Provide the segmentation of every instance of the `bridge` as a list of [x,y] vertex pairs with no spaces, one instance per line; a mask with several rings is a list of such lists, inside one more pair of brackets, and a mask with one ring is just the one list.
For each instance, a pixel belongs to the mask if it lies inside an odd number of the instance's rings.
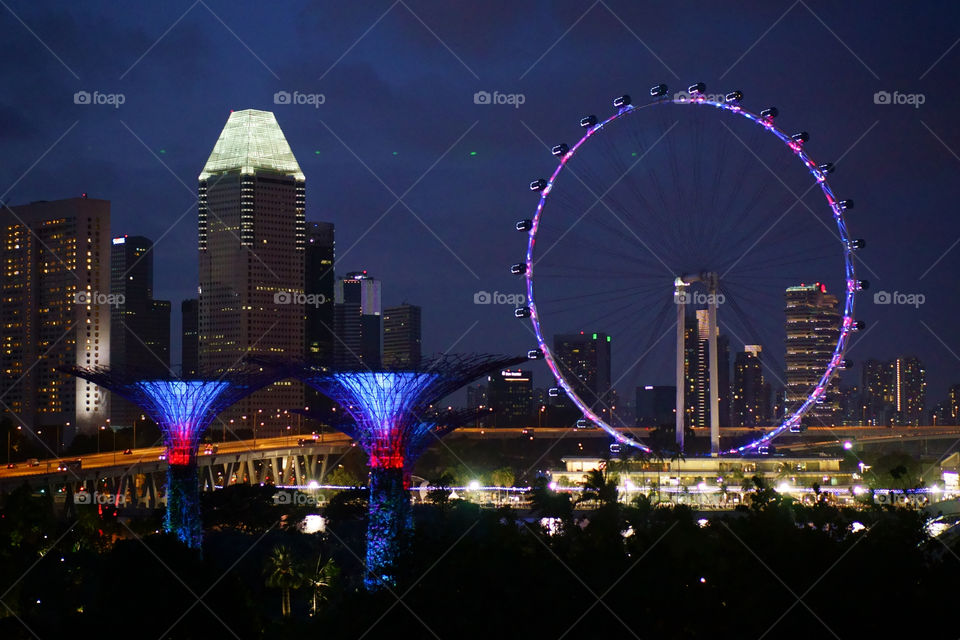
[[[166,503],[164,490],[167,467],[163,447],[132,449],[129,454],[116,451],[72,457],[37,460],[31,464],[19,463],[14,468],[0,469],[0,493],[5,493],[25,484],[36,490],[43,489],[53,496],[64,495],[69,499],[78,494],[85,499],[107,501],[101,496],[108,496],[111,503],[133,507],[156,508]],[[235,484],[308,484],[312,481],[321,482],[333,462],[351,447],[352,442],[346,435],[335,433],[318,438],[291,436],[234,441],[202,446],[198,458],[201,491],[209,491]]]

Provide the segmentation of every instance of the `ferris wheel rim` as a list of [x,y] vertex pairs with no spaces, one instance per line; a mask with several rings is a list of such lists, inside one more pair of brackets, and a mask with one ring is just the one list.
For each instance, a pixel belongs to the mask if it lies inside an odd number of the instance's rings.
[[543,334],[535,295],[534,254],[540,220],[555,183],[568,163],[588,140],[614,121],[647,108],[664,105],[709,106],[743,117],[769,132],[782,142],[805,166],[824,196],[836,222],[843,253],[846,286],[842,318],[837,341],[830,359],[817,384],[804,401],[777,426],[759,438],[740,446],[721,451],[721,455],[733,455],[756,451],[793,426],[799,425],[803,417],[818,400],[823,397],[831,380],[841,367],[850,336],[857,326],[854,322],[855,298],[861,284],[857,279],[852,247],[844,216],[844,201],[838,200],[829,184],[825,171],[805,151],[803,140],[788,134],[774,124],[773,117],[764,117],[743,108],[739,99],[721,101],[709,99],[702,94],[693,93],[666,99],[657,99],[642,105],[626,104],[618,107],[616,112],[602,121],[595,120],[574,146],[560,145],[554,148],[555,155],[559,149],[559,163],[540,191],[540,199],[529,229],[524,274],[526,285],[526,305],[536,338],[538,349],[558,384],[585,418],[605,431],[618,442],[651,453],[652,449],[638,440],[624,434],[601,418],[582,400],[559,370],[552,351]]

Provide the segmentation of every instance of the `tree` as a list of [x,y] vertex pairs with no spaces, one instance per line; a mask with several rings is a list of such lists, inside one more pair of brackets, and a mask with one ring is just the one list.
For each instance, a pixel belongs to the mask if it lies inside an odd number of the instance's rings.
[[615,474],[605,474],[601,469],[595,469],[588,472],[582,485],[583,490],[577,502],[595,502],[605,507],[616,506],[618,502],[619,491],[617,485],[619,477]]
[[427,494],[427,499],[432,503],[442,508],[446,506],[449,501],[451,493],[450,485],[453,479],[449,473],[445,473],[430,482],[430,488]]
[[291,590],[300,588],[305,580],[303,569],[296,560],[290,548],[284,545],[277,545],[272,551],[267,561],[266,572],[267,576],[266,583],[267,587],[280,589],[282,596],[282,614],[285,618],[291,614],[290,594]]
[[498,487],[497,498],[498,496],[498,505],[500,502],[500,493],[499,488],[512,487],[515,481],[515,476],[511,467],[503,467],[492,471],[491,478],[494,486]]
[[341,572],[339,568],[333,561],[331,557],[322,562],[322,555],[318,560],[317,566],[313,576],[309,580],[313,590],[313,600],[311,616],[316,616],[318,603],[329,599],[329,595],[338,579]]

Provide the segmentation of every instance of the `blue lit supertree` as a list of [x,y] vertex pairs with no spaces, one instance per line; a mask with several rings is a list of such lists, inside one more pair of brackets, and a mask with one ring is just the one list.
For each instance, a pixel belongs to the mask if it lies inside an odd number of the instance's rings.
[[407,542],[412,524],[408,486],[409,473],[415,460],[431,443],[453,430],[461,420],[432,411],[433,404],[470,381],[486,373],[515,365],[526,358],[483,355],[445,356],[434,357],[413,369],[360,370],[337,370],[311,365],[299,367],[293,375],[337,402],[352,418],[352,422],[341,422],[334,425],[355,439],[367,454],[370,473],[365,584],[370,591],[395,582],[398,559]]
[[201,436],[219,413],[242,398],[275,381],[273,373],[261,367],[242,368],[229,371],[225,374],[186,378],[171,376],[164,378],[144,377],[134,369],[119,371],[104,367],[88,368],[75,366],[61,368],[66,372],[94,383],[124,398],[137,406],[156,423],[162,434],[168,463],[167,482],[167,505],[164,526],[190,548],[200,548],[202,542],[197,461],[196,457]]

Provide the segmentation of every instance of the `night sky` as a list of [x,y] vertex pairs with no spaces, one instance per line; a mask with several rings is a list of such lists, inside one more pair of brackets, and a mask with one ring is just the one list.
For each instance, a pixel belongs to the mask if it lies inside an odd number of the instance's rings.
[[[4,90],[0,96],[0,125],[5,149],[0,160],[0,198],[9,205],[87,194],[112,201],[112,232],[156,239],[157,298],[174,300],[174,331],[179,331],[179,300],[195,296],[197,280],[197,176],[232,108],[273,110],[307,178],[307,219],[333,221],[337,231],[338,273],[364,268],[383,281],[384,305],[411,302],[423,306],[425,351],[521,352],[533,346],[528,324],[514,319],[511,307],[473,304],[476,291],[520,293],[523,282],[510,275],[508,266],[523,259],[525,238],[511,229],[517,219],[531,217],[538,200],[525,185],[556,166],[545,144],[577,140],[581,115],[612,113],[611,98],[626,92],[639,96],[660,81],[676,90],[701,80],[713,91],[743,90],[745,107],[779,106],[781,127],[811,132],[808,150],[820,161],[842,159],[830,181],[839,196],[857,201],[847,221],[853,236],[867,239],[860,275],[872,283],[856,314],[869,325],[847,354],[856,361],[917,354],[928,369],[928,406],[941,400],[949,384],[960,383],[960,304],[956,276],[960,262],[958,89],[960,6],[937,3],[874,2],[870,3],[785,2],[744,3],[734,10],[715,2],[663,3],[614,2],[287,2],[45,3],[3,0],[0,17]],[[872,303],[876,290],[925,294],[922,307]],[[74,104],[77,91],[123,94],[122,106]],[[523,94],[522,106],[474,104],[477,91]],[[277,91],[324,95],[323,105],[273,104]],[[922,94],[923,105],[875,103],[879,91]],[[545,372],[538,370],[537,386],[548,386]]]

